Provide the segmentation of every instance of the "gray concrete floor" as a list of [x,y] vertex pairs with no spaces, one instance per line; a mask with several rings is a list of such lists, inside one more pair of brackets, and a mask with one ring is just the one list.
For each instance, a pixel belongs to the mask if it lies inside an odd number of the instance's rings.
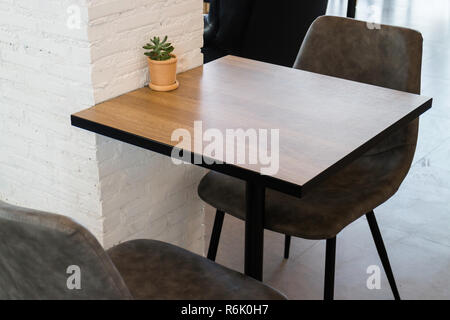
[[[450,0],[359,0],[357,18],[413,28],[422,32],[424,39],[424,52],[422,82],[422,94],[434,97],[433,109],[421,117],[420,134],[415,160],[408,176],[398,193],[386,203],[375,210],[396,278],[402,299],[450,299]],[[266,230],[265,234],[264,281],[288,295],[289,299],[322,299],[323,293],[325,242],[293,238],[290,260],[283,260],[284,236]],[[381,265],[365,218],[361,218],[339,234],[337,241],[337,255],[335,299],[393,299],[385,274],[382,272],[381,289],[369,290],[365,284],[369,275],[365,272],[370,265]],[[226,215],[217,262],[239,271],[243,271],[244,253],[244,223]],[[329,14],[344,15],[346,0],[330,0]],[[206,234],[205,240],[208,245],[214,214],[213,208],[207,207]]]

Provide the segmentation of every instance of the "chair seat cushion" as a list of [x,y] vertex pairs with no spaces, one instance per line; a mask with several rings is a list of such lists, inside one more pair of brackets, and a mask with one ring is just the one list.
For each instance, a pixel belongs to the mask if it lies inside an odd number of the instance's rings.
[[[310,239],[326,239],[334,237],[345,227],[366,213],[371,211],[391,197],[398,189],[409,169],[415,149],[415,145],[405,145],[385,152],[363,156],[330,178],[324,181],[304,194],[302,198],[293,197],[271,189],[266,189],[266,199],[265,228],[271,230],[285,234]],[[245,181],[215,172],[210,172],[201,180],[198,190],[201,199],[216,208],[245,221]]]
[[155,240],[133,240],[118,245],[108,250],[108,254],[123,278],[131,293],[135,299],[182,300],[188,299],[197,300],[247,299],[251,300],[256,299],[266,300],[271,299],[286,299],[282,294],[256,280],[221,266],[196,254],[175,246]]

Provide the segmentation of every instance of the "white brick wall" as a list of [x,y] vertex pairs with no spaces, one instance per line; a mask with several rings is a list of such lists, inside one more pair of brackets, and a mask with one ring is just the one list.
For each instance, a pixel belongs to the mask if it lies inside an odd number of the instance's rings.
[[[97,150],[95,136],[71,127],[69,115],[74,112],[90,106],[95,102],[92,85],[89,44],[87,36],[87,8],[82,1],[52,1],[0,0],[0,198],[9,202],[29,207],[61,213],[73,217],[86,226],[102,241],[99,177],[96,156]],[[81,11],[82,29],[71,30],[66,27],[66,8],[71,4],[79,4]]]
[[[169,241],[198,252],[203,252],[203,207],[196,194],[196,186],[203,170],[190,166],[174,166],[169,159],[141,149],[86,132],[70,126],[70,114],[116,96],[143,86],[149,81],[142,45],[153,35],[168,35],[176,47],[175,53],[179,56],[179,72],[202,64],[202,56],[199,49],[202,45],[202,0],[0,0],[0,198],[9,202],[71,216],[90,229],[105,246],[109,247],[121,241],[134,238],[155,238]],[[80,9],[81,26],[78,30],[67,28],[68,8],[74,4]]]
[[100,102],[110,98],[143,86],[148,82],[147,64],[142,46],[150,41],[150,37],[167,35],[176,48],[174,53],[178,55],[178,71],[184,71],[202,64],[203,58],[200,49],[203,44],[203,37],[202,0],[136,0],[132,1],[108,0],[91,2],[89,9],[90,25],[89,36],[92,46],[93,78],[96,102]]

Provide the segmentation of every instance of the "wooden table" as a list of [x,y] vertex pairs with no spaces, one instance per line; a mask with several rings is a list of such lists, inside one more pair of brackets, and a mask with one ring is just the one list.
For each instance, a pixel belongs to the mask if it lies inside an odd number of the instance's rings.
[[[224,163],[218,165],[203,161],[198,165],[247,181],[247,210],[245,244],[245,273],[257,279],[262,279],[264,209],[265,189],[270,188],[299,197],[310,188],[351,162],[392,132],[414,120],[431,107],[432,99],[421,96],[298,70],[231,56],[228,56],[179,75],[180,89],[167,93],[155,92],[145,87],[72,115],[72,125],[169,156],[177,142],[170,139],[173,131],[179,128],[184,128],[194,135],[194,121],[202,121],[204,129],[217,128],[223,132],[227,129],[280,129],[279,158],[279,172],[271,176],[260,175],[261,165]],[[192,152],[193,148],[186,147],[182,150]],[[193,152],[191,162],[196,156]]]

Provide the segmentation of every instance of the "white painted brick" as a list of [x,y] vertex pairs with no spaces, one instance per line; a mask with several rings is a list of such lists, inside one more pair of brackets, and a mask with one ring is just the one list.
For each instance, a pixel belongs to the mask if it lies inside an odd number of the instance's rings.
[[127,11],[135,9],[135,5],[134,1],[113,0],[115,1],[111,1],[105,2],[98,4],[94,3],[90,8],[89,13],[89,17],[91,21],[100,18],[115,14],[122,14]]
[[[167,34],[174,45],[179,59],[178,73],[199,66],[204,61],[200,49],[203,39],[202,0],[0,0],[0,199],[13,203],[70,216],[88,228],[106,248],[126,240],[141,238],[152,238],[169,241],[203,254],[203,206],[196,193],[197,183],[205,171],[190,165],[176,166],[167,158],[142,149],[71,127],[69,114],[146,85],[149,80],[146,58],[141,47],[153,36]],[[67,28],[68,7],[77,4],[80,9],[81,29]]]

